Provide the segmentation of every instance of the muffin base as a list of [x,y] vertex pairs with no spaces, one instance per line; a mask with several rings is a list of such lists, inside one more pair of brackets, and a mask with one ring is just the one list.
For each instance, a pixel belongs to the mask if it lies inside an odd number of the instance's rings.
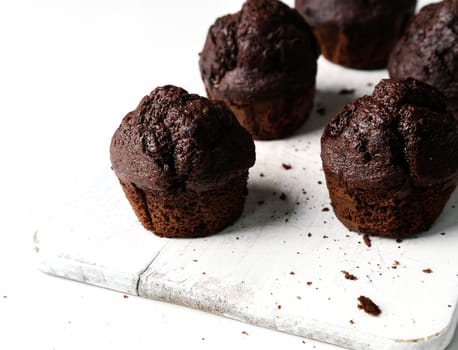
[[392,191],[378,192],[363,191],[351,193],[336,181],[327,177],[327,184],[331,200],[331,204],[337,217],[349,230],[362,233],[386,237],[401,238],[428,230],[441,213],[445,205],[457,184],[456,180],[437,186],[426,189],[411,188],[407,191]]
[[366,25],[342,27],[332,23],[319,25],[313,29],[319,43],[323,56],[332,62],[346,67],[366,70],[383,68],[387,66],[389,56],[394,46],[401,36],[408,19],[412,16],[406,15],[396,18],[385,18],[373,23],[367,23]]
[[[300,127],[308,117],[313,106],[315,91],[315,84],[302,95],[288,95],[265,98],[255,98],[244,101],[240,101],[228,99],[223,99],[223,101],[232,111],[242,126],[251,134],[254,139],[261,140],[279,139],[290,135]],[[219,99],[210,94],[207,88],[207,94],[210,99]]]
[[243,175],[235,177],[227,183],[214,189],[198,193],[180,189],[175,192],[151,191],[145,191],[130,183],[119,181],[126,196],[141,224],[148,230],[161,237],[178,238],[190,238],[207,236],[219,232],[237,220],[242,213],[247,192],[247,182],[248,170]]

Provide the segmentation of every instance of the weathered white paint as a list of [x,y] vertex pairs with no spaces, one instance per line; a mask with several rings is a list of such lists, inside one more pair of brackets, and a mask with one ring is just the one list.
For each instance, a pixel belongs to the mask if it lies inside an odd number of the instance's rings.
[[[399,243],[390,239],[372,238],[372,247],[365,246],[361,235],[349,232],[336,220],[332,211],[321,211],[325,207],[330,207],[321,167],[319,141],[323,124],[344,102],[373,90],[367,83],[373,84],[386,75],[384,71],[366,73],[342,69],[322,60],[320,67],[315,109],[322,106],[327,109],[324,117],[314,112],[301,131],[289,139],[256,143],[257,163],[250,171],[249,192],[244,213],[238,222],[217,235],[200,239],[161,239],[146,231],[139,225],[108,165],[81,197],[72,201],[45,226],[38,231],[41,270],[50,274],[145,297],[185,305],[258,325],[355,349],[423,350],[444,349],[452,337],[457,322],[458,272],[458,192],[454,193],[440,218],[429,232]],[[383,313],[376,318],[357,309],[357,299],[361,294],[369,297],[381,307]],[[343,95],[338,93],[341,88],[356,88],[355,95]],[[355,274],[359,278],[353,282],[344,278],[342,270]],[[284,170],[282,163],[290,164],[292,169]],[[422,271],[429,267],[434,273],[427,274]],[[285,200],[280,199],[281,192],[287,196]]]

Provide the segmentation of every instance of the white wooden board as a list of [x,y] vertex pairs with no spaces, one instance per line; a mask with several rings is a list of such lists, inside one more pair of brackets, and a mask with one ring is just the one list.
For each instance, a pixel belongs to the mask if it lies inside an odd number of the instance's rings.
[[[40,260],[40,269],[46,273],[149,298],[185,305],[254,324],[355,349],[429,349],[444,349],[451,339],[457,322],[458,274],[458,191],[454,193],[441,216],[429,232],[400,242],[391,239],[371,238],[371,248],[364,243],[362,235],[351,233],[341,225],[332,213],[321,167],[319,142],[324,122],[345,103],[355,97],[371,92],[373,85],[386,75],[385,71],[366,73],[342,69],[321,60],[315,110],[305,126],[294,136],[285,140],[256,143],[257,163],[250,171],[249,192],[244,213],[238,222],[217,235],[199,239],[161,239],[146,231],[139,225],[119,186],[108,162],[100,173],[95,176],[94,185],[79,197],[72,200],[36,233]],[[357,298],[361,295],[369,297],[380,306],[382,313],[376,318],[358,309]],[[344,279],[343,270],[356,276],[357,280]],[[354,94],[339,94],[342,88],[355,89]],[[321,107],[325,107],[325,116],[315,111]],[[283,169],[282,163],[292,165],[290,170]],[[280,197],[283,192],[286,197],[283,201]]]

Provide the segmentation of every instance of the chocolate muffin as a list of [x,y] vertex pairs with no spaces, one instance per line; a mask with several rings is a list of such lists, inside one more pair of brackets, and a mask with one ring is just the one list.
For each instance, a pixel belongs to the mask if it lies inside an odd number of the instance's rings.
[[330,61],[343,66],[359,69],[374,69],[386,67],[390,52],[401,36],[408,20],[413,16],[417,0],[295,0],[295,7],[312,27],[320,45],[323,55]]
[[311,29],[296,11],[276,0],[247,0],[240,11],[217,19],[209,30],[199,63],[201,74],[209,99],[223,100],[234,113],[239,121],[251,134],[256,139],[274,139],[284,137],[294,132],[306,119],[313,105],[319,49]]
[[321,157],[332,206],[337,217],[349,230],[388,237],[403,237],[429,229],[439,215],[456,186],[458,181],[458,124],[447,109],[445,97],[437,90],[428,84],[413,79],[401,80],[387,79],[380,82],[376,87],[372,95],[359,98],[348,104],[326,124],[321,140]]
[[404,79],[410,77],[426,82],[440,90],[448,99],[449,106],[458,115],[458,0],[446,0],[441,2],[428,5],[422,8],[408,26],[405,33],[392,52],[388,67],[391,78]]
[[242,213],[247,190],[248,169],[254,164],[255,158],[254,142],[249,134],[237,121],[233,114],[222,102],[212,101],[194,94],[189,94],[183,89],[171,85],[157,88],[141,100],[137,108],[126,115],[113,136],[110,149],[112,167],[134,211],[142,225],[159,236],[168,237],[195,237],[204,236],[218,232],[234,222]]

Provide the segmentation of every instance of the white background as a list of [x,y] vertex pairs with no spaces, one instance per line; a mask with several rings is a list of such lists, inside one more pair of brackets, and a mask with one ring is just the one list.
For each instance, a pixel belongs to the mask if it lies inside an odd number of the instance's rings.
[[[86,0],[79,1],[33,0],[11,1],[1,0],[0,5],[0,182],[2,189],[0,196],[0,349],[73,349],[110,348],[114,349],[231,348],[338,349],[331,346],[229,320],[194,310],[138,298],[44,275],[36,269],[33,235],[40,223],[87,185],[101,167],[109,167],[108,149],[111,136],[123,116],[135,107],[141,98],[157,86],[170,83],[200,94],[204,93],[198,69],[198,54],[203,45],[208,27],[217,17],[239,9],[243,1],[235,0],[158,1]],[[458,338],[456,337],[450,349],[458,349]]]

